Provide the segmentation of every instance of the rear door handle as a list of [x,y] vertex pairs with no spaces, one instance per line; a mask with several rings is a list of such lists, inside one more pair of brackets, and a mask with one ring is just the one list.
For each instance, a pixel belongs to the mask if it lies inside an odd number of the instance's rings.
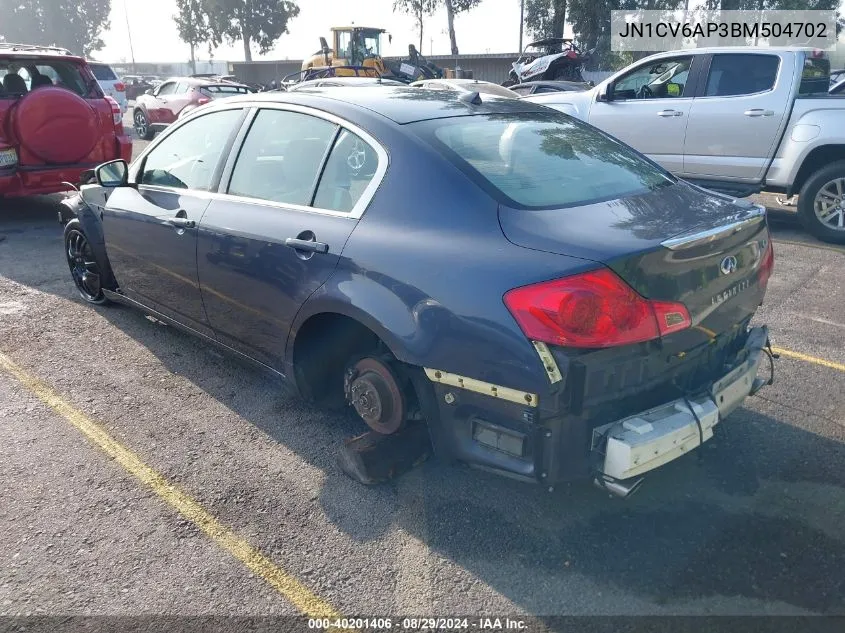
[[744,115],[750,117],[754,117],[767,116],[765,117],[773,116],[774,112],[770,110],[765,110],[761,108],[757,108],[753,109],[745,110]]
[[670,109],[659,111],[658,110],[657,115],[663,117],[677,117],[682,116],[683,112]]
[[287,238],[285,241],[285,245],[294,249],[294,250],[311,252],[323,254],[328,253],[329,249],[328,244],[314,241],[294,238]]
[[196,225],[195,221],[189,220],[187,218],[181,217],[176,216],[176,217],[167,218],[167,223],[179,228],[194,228]]

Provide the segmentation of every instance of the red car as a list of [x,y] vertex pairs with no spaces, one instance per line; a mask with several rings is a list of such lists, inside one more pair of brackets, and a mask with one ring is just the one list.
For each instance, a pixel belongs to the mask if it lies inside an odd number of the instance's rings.
[[176,121],[183,114],[215,99],[251,93],[252,89],[244,85],[201,78],[187,77],[189,78],[171,78],[156,88],[148,91],[136,99],[133,114],[134,129],[141,139],[151,140],[157,131]]
[[105,162],[117,159],[132,160],[132,139],[125,133],[120,107],[116,101],[104,95],[93,73],[85,60],[62,49],[24,45],[0,43],[0,198],[29,195],[57,193],[68,189],[67,182],[76,184],[81,181],[83,173]]

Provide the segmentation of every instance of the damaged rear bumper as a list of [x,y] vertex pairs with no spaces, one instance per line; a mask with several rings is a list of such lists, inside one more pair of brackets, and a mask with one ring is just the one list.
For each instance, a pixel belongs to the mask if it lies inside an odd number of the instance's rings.
[[713,428],[766,382],[756,377],[768,343],[767,327],[749,329],[738,352],[731,355],[733,365],[717,376],[708,390],[665,401],[659,405],[604,423],[540,408],[544,395],[520,391],[426,368],[426,375],[434,389],[436,414],[427,416],[436,454],[512,477],[552,487],[560,481],[596,477],[603,487],[623,496],[638,484],[643,475],[691,451],[713,437]]
[[[751,330],[737,365],[713,383],[712,387],[704,393],[678,399],[594,429],[591,449],[598,464],[598,482],[615,484],[638,477],[688,453],[713,437],[715,426],[742,404],[745,398],[759,390],[766,382],[756,376],[768,342],[767,327],[758,327]],[[637,486],[634,480],[623,487]]]

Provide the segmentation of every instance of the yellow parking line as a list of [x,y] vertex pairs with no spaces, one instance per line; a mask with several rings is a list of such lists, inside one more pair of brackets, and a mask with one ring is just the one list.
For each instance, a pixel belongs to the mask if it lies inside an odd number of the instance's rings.
[[842,364],[812,356],[801,353],[788,350],[781,348],[773,347],[772,350],[775,353],[785,357],[795,359],[845,372],[845,364]]
[[45,404],[69,422],[127,471],[148,487],[162,499],[209,536],[214,542],[240,561],[253,573],[268,583],[305,615],[317,618],[330,618],[339,617],[339,613],[328,603],[314,594],[305,586],[271,561],[233,531],[221,523],[196,501],[169,482],[165,477],[143,462],[137,455],[114,439],[99,425],[63,399],[41,380],[22,369],[0,351],[0,367],[13,377]]

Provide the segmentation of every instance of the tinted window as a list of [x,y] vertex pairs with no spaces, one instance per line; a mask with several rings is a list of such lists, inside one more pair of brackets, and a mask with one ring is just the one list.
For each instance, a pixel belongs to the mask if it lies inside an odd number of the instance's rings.
[[175,92],[177,94],[183,94],[188,92],[189,88],[190,87],[188,83],[184,82],[180,82],[177,86]]
[[[34,61],[8,60],[0,60],[0,83],[7,74],[16,74],[23,79],[27,91],[37,87],[54,85],[66,88],[85,98],[94,98],[102,96],[101,90],[89,79],[83,74],[79,65],[75,63],[59,60],[49,60],[39,59]],[[8,94],[0,89],[0,98],[17,98],[17,94]]]
[[247,88],[239,86],[213,85],[202,87],[200,90],[204,95],[210,98],[221,98],[229,96],[248,94],[250,92]]
[[639,67],[615,82],[613,95],[615,99],[635,99],[672,98],[688,96],[691,89],[688,85],[689,70],[692,63],[692,57],[684,57],[658,61],[654,63]]
[[238,110],[229,110],[208,114],[192,120],[175,130],[158,144],[147,156],[144,163],[141,182],[145,184],[203,191],[209,190],[212,184],[214,172],[232,130],[240,119],[242,112]]
[[[526,95],[531,93],[532,86],[525,87],[527,86],[511,86],[511,90],[521,95]],[[538,89],[537,92],[543,91],[542,89]]]
[[769,90],[774,86],[779,66],[779,57],[771,55],[747,54],[720,54],[714,56],[711,65],[705,91],[705,96],[734,96],[746,94],[752,94]]
[[[830,60],[826,57],[809,57],[805,57],[801,82],[799,86],[799,93],[800,95],[826,92],[827,88],[835,83],[833,80],[834,75],[830,70]],[[841,79],[841,73],[838,80]]]
[[230,194],[295,205],[309,205],[321,166],[337,131],[337,126],[324,120],[301,113],[277,110],[261,110],[253,123],[238,157],[228,190]]
[[560,207],[584,204],[597,200],[618,198],[645,192],[675,182],[670,176],[623,144],[608,137],[587,125],[561,114],[525,113],[518,115],[494,115],[441,119],[428,124],[433,130],[433,141],[462,168],[481,176],[483,184],[494,193],[504,194],[510,203],[530,207]]
[[90,67],[95,77],[99,81],[116,81],[117,79],[116,75],[108,65],[98,64],[89,64]]
[[334,146],[324,169],[313,205],[315,207],[344,212],[350,212],[358,201],[374,176],[378,165],[378,154],[368,143],[352,132],[343,129]]

